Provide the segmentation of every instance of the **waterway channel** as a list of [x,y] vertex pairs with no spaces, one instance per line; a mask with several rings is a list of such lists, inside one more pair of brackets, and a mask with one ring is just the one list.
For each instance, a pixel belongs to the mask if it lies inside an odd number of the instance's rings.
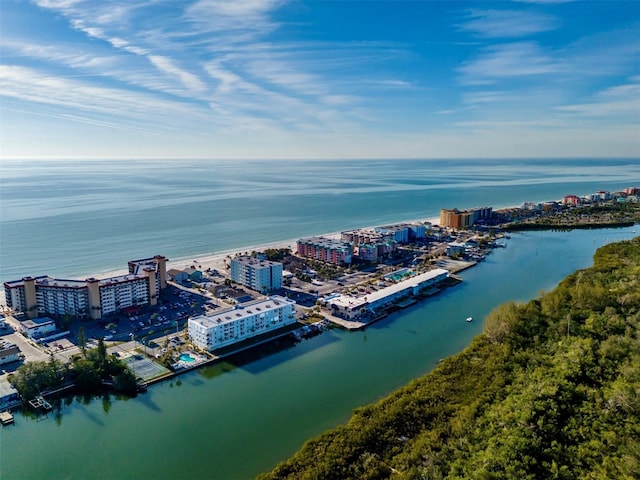
[[[495,306],[507,300],[527,300],[553,287],[570,272],[591,265],[593,252],[602,244],[634,237],[633,228],[590,231],[514,233],[506,248],[496,249],[484,262],[461,273],[464,282],[438,295],[394,314],[362,331],[351,332],[335,329],[280,351],[232,360],[201,369],[151,387],[148,392],[134,399],[97,398],[87,402],[73,398],[43,419],[30,418],[18,412],[13,426],[0,429],[0,478],[13,479],[246,479],[268,469],[297,450],[305,440],[345,421],[355,407],[376,401],[396,388],[429,371],[442,358],[462,350],[482,328],[482,318]],[[464,321],[472,315],[474,322]]]

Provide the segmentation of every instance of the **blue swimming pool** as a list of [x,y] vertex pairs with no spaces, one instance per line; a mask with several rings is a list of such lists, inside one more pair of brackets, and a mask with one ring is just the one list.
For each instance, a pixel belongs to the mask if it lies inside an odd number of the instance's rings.
[[403,269],[398,270],[390,274],[385,275],[384,278],[390,280],[397,282],[401,281],[414,275],[413,271],[407,268],[403,268]]
[[187,363],[195,362],[195,358],[189,354],[184,353],[186,354],[180,354],[179,360],[180,360]]

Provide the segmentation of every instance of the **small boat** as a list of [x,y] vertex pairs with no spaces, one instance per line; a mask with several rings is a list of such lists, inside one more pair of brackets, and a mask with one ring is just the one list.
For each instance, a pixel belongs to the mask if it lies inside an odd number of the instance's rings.
[[473,321],[473,317],[467,317],[466,320],[466,322],[471,322]]

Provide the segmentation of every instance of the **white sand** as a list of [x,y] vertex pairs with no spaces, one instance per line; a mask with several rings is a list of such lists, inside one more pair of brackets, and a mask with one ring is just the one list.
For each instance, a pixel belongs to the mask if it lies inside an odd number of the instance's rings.
[[[241,249],[237,249],[229,250],[214,254],[206,255],[200,255],[173,260],[169,259],[167,266],[167,270],[174,269],[182,270],[193,266],[199,270],[214,269],[224,273],[227,269],[225,264],[232,258],[239,254],[255,252],[262,252],[267,249],[290,248],[295,254],[298,237],[295,239],[285,240],[261,245],[245,247]],[[110,271],[99,273],[93,273],[75,278],[87,278],[91,276],[102,279],[129,273],[127,269],[119,269],[121,270]],[[400,222],[403,223],[412,223],[429,222],[433,225],[438,225],[440,220],[439,217],[427,219],[419,219]],[[321,235],[318,236],[340,239],[340,232],[334,232]],[[0,289],[0,305],[5,305],[4,289]],[[32,274],[26,271],[24,276]],[[376,228],[374,227],[361,227],[364,228]]]
[[[239,254],[255,252],[262,252],[267,249],[289,248],[295,253],[298,238],[261,245],[246,247],[236,250],[223,251],[217,254],[190,257],[168,262],[167,269],[177,269],[181,270],[193,266],[200,270],[205,270],[209,268],[215,269],[224,272],[226,268],[225,264],[232,258]],[[433,225],[439,224],[440,219],[439,217],[428,219],[419,219],[411,221],[406,221],[401,223],[410,223],[429,222]],[[328,238],[340,239],[341,232],[334,232],[317,236]],[[366,228],[376,228],[374,227],[363,227]]]

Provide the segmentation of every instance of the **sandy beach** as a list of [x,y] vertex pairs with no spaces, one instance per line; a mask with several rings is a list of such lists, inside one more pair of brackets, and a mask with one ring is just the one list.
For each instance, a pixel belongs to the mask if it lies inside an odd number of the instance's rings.
[[[222,272],[226,271],[226,264],[229,259],[239,254],[255,252],[262,252],[267,249],[290,248],[294,253],[296,250],[296,242],[300,237],[284,240],[260,245],[248,246],[240,248],[222,251],[217,253],[198,255],[173,259],[169,258],[167,265],[167,270],[174,269],[182,270],[186,268],[194,267],[199,270],[215,269]],[[80,279],[91,277],[100,278],[107,278],[115,276],[127,274],[127,269],[123,268],[118,270],[99,272],[88,272],[84,275],[70,276],[71,278]],[[397,223],[418,223],[429,222],[434,225],[439,225],[439,217],[434,218],[409,220]],[[318,235],[323,237],[339,239],[342,232],[334,232]],[[0,304],[5,305],[4,289],[0,289]],[[39,275],[42,273],[34,272],[25,272],[24,275]],[[157,254],[163,254],[163,252],[150,252],[150,256]],[[46,272],[46,274],[56,277],[55,272]],[[375,228],[376,226],[368,227],[353,227],[356,228]],[[123,263],[132,259],[123,259]]]
[[[253,251],[258,252],[262,252],[267,249],[271,249],[290,248],[294,253],[296,250],[296,245],[298,238],[280,241],[267,244],[246,247],[239,249],[234,249],[208,255],[201,255],[173,260],[169,259],[167,266],[167,270],[172,269],[178,269],[180,270],[194,266],[200,270],[214,269],[225,272],[226,268],[225,264],[231,258],[237,255],[245,253],[249,254]],[[427,219],[419,219],[403,222],[401,223],[418,223],[429,222],[433,225],[438,225],[440,220],[439,217]],[[327,238],[339,239],[342,232],[335,232],[318,235]],[[376,228],[374,226],[361,228]]]

